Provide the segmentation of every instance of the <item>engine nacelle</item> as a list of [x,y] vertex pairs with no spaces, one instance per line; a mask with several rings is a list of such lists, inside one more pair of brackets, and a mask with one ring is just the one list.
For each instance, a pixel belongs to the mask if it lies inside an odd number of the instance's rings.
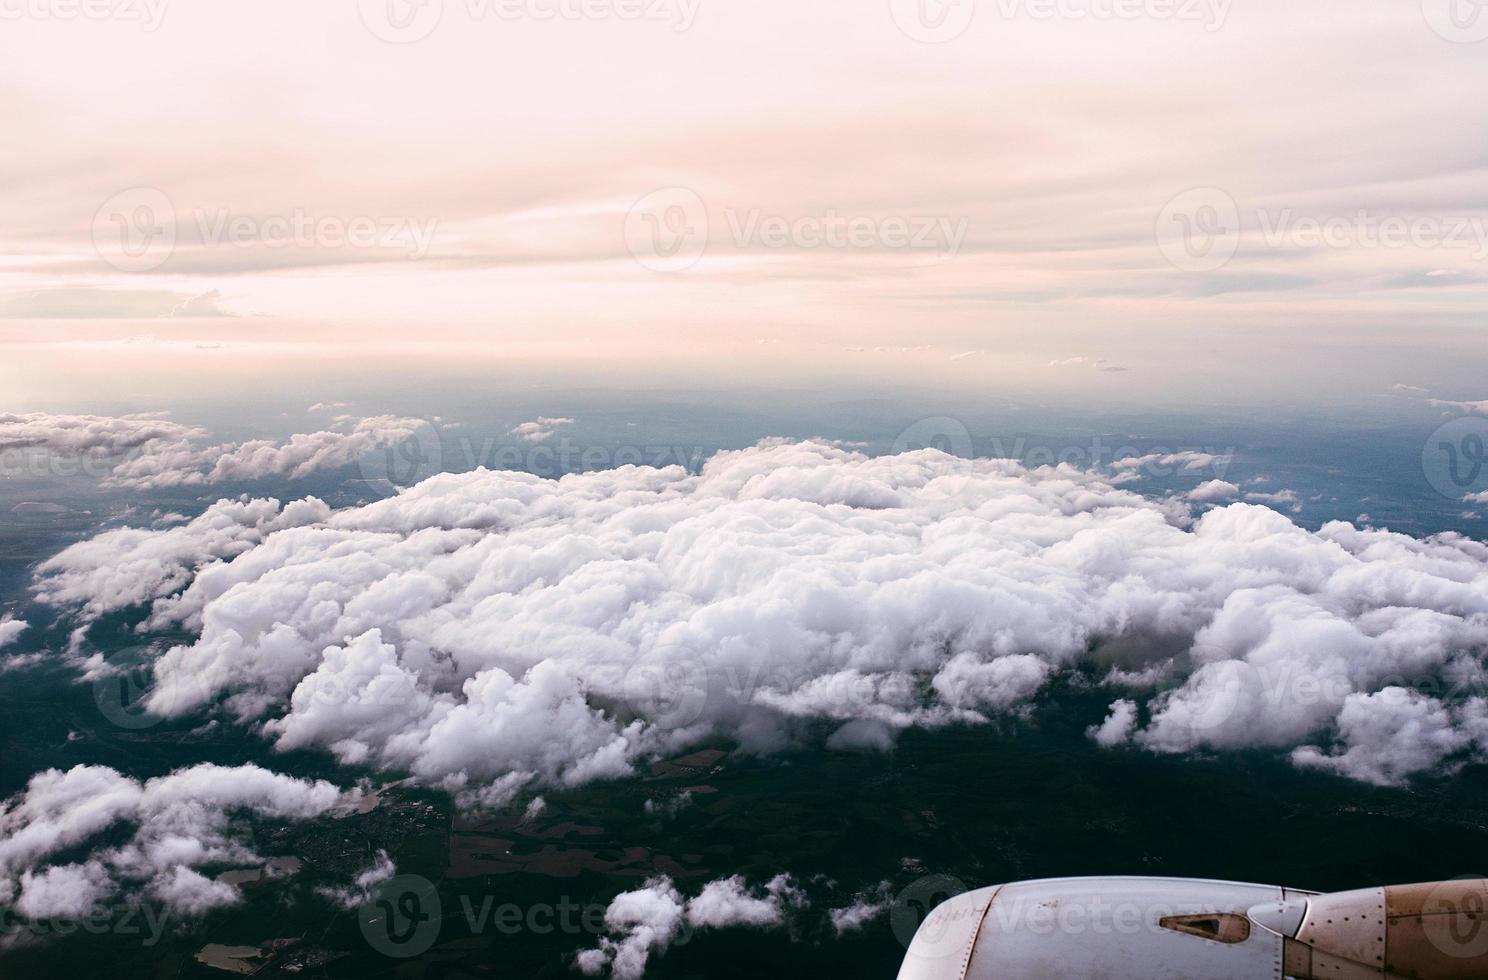
[[1035,881],[991,887],[961,894],[937,906],[920,925],[899,972],[900,980],[1276,980],[1381,980],[1485,980],[1488,976],[1488,880],[1472,879],[1324,894],[1282,887],[1231,882],[1157,878],[1083,878]]

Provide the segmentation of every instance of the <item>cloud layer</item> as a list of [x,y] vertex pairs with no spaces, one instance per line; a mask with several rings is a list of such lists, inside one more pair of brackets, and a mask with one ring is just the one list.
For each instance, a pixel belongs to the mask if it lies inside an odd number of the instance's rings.
[[14,642],[30,625],[25,621],[13,618],[9,616],[0,617],[0,649]]
[[807,905],[805,896],[787,874],[775,877],[759,889],[750,889],[740,875],[711,881],[692,899],[684,898],[668,876],[649,879],[642,888],[617,895],[605,911],[605,925],[612,935],[601,938],[599,947],[578,953],[575,965],[586,975],[595,976],[607,971],[616,980],[640,980],[652,953],[664,953],[686,929],[717,929],[734,927],[764,929],[783,926],[787,909]]
[[[1482,753],[1482,652],[1488,644],[1488,546],[1451,534],[1423,540],[1335,521],[1312,533],[1270,508],[1233,502],[1194,520],[1181,502],[1148,500],[1085,471],[956,458],[931,450],[873,459],[826,444],[774,442],[714,457],[701,473],[633,467],[546,480],[513,471],[438,475],[390,499],[334,512],[318,501],[223,501],[186,526],[110,532],[65,550],[38,570],[37,598],[91,615],[148,603],[145,630],[183,628],[197,636],[158,658],[150,708],[175,717],[221,705],[284,748],[321,747],[345,762],[410,773],[430,784],[502,801],[526,785],[571,785],[630,773],[636,760],[720,734],[761,752],[797,745],[828,724],[833,747],[889,746],[902,728],[980,722],[998,712],[1028,710],[1053,674],[1095,668],[1121,696],[1098,741],[1161,750],[1314,747],[1295,761],[1378,782],[1451,767]],[[1415,687],[1424,723],[1388,691]],[[1387,745],[1396,761],[1383,769],[1369,755]]]
[[[207,445],[207,431],[150,416],[116,416],[32,414],[0,414],[0,453],[5,453],[4,469],[12,473],[25,467],[26,459],[14,455],[28,451],[65,457],[82,457],[96,463],[105,486],[144,489],[213,485],[272,477],[300,479],[318,471],[351,465],[370,451],[394,446],[417,435],[422,421],[391,416],[336,420],[341,428],[294,434],[282,442],[265,439]],[[543,420],[556,423],[570,420]]]
[[[180,914],[195,915],[238,901],[237,887],[207,878],[194,869],[209,864],[255,865],[262,863],[231,818],[244,813],[284,821],[318,817],[350,799],[329,782],[292,779],[255,766],[200,765],[141,782],[103,766],[78,766],[67,771],[49,770],[33,776],[24,792],[0,804],[0,903],[31,919],[83,917],[126,888],[136,889]],[[100,843],[101,838],[116,839],[118,827],[133,828],[126,840],[110,847]],[[77,860],[59,860],[81,849],[87,852]]]

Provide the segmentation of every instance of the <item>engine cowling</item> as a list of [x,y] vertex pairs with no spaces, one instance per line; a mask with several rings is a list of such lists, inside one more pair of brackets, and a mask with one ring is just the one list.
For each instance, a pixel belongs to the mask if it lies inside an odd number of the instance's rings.
[[1316,896],[1308,900],[1302,921],[1285,942],[1287,975],[1305,980],[1395,977],[1416,980],[1480,980],[1488,976],[1488,880],[1474,879],[1378,888]]
[[1277,980],[1363,980],[1463,980],[1488,978],[1488,880],[1475,879],[1321,894],[1276,886],[1232,882],[1155,878],[1085,878],[1022,882],[967,892],[938,905],[920,925],[900,970],[900,980]]

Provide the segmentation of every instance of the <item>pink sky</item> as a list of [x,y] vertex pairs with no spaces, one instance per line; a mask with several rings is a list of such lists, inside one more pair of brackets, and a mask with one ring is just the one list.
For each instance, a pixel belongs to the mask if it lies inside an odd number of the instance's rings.
[[[1488,87],[1488,50],[1469,18],[1453,28],[1436,2],[1346,3],[983,0],[974,7],[893,2],[740,3],[717,0],[429,0],[420,8],[398,0],[98,0],[92,18],[64,0],[14,0],[0,36],[0,116],[10,148],[0,186],[0,383],[28,397],[133,359],[180,383],[289,355],[312,359],[405,350],[558,363],[710,365],[761,377],[859,371],[942,384],[1030,383],[1121,393],[1212,389],[1192,368],[1222,371],[1253,395],[1310,376],[1352,384],[1435,381],[1453,365],[1480,358],[1488,221],[1482,193],[1488,152],[1474,103]],[[1217,214],[1219,249],[1190,260],[1171,249],[1186,220],[1202,229]],[[1278,344],[1311,366],[1268,367]],[[1441,359],[1410,365],[1400,352],[1425,348]],[[1130,370],[1079,372],[1076,357]],[[411,18],[400,36],[388,11]]]

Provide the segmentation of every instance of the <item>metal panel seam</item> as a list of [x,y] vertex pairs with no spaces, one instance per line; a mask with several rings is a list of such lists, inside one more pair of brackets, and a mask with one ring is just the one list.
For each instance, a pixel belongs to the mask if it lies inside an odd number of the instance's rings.
[[967,980],[972,959],[975,953],[981,930],[985,922],[986,915],[1005,885],[998,885],[988,898],[975,928],[971,936],[968,946],[964,955],[959,980]]

